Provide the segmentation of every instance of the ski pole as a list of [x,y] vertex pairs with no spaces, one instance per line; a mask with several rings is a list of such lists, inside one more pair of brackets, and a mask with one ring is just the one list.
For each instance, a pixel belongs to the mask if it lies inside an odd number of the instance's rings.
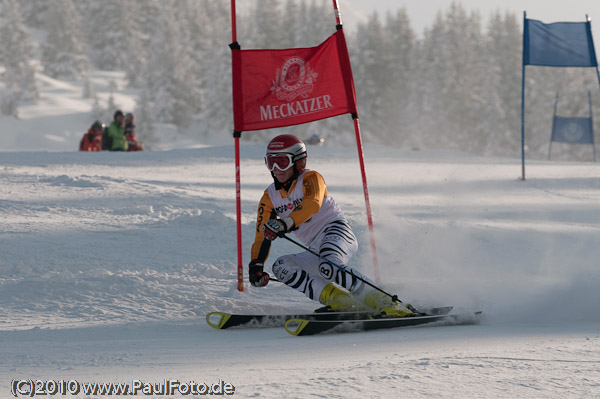
[[397,301],[403,303],[399,300],[397,295],[393,295],[387,292],[365,279],[358,276],[351,271],[353,270],[347,270],[346,267],[339,265],[328,259],[324,257],[302,244],[290,238],[286,235],[281,236],[303,249],[311,253],[321,259],[325,261],[332,266],[340,270],[349,274],[368,285],[375,289],[392,298],[392,301]]

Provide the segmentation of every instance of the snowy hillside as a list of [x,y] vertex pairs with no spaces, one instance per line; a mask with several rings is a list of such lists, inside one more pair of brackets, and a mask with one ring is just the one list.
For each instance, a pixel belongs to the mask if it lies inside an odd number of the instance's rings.
[[[226,310],[251,309],[233,289],[235,254],[233,155],[232,145],[199,149],[119,154],[19,152],[3,153],[2,216],[3,246],[2,275],[4,279],[2,324],[6,329],[89,324],[195,317],[218,305]],[[518,166],[514,161],[477,159],[446,153],[406,153],[375,147],[366,151],[382,273],[387,284],[409,300],[483,307],[495,316],[518,318],[534,309],[568,311],[569,319],[585,319],[596,314],[598,277],[596,239],[600,218],[597,205],[600,180],[593,176],[597,166],[580,164],[531,164],[528,182],[518,180]],[[355,264],[372,276],[359,173],[354,153],[345,149],[341,151],[326,147],[310,148],[310,165],[324,173],[333,194],[345,209],[355,229],[363,235],[362,256]],[[242,184],[245,256],[252,239],[255,206],[270,178],[261,160],[262,145],[243,145]],[[290,309],[305,302],[298,297],[288,307],[284,301],[262,303],[266,311]],[[288,243],[278,243],[273,254],[296,250]],[[255,301],[265,292],[249,290]],[[231,298],[221,303],[224,288]]]
[[[82,98],[82,81],[60,81],[39,73],[37,76],[41,94],[40,98],[37,102],[20,106],[19,118],[0,116],[0,151],[77,151],[81,138],[96,118],[108,123],[112,118],[113,110],[106,110],[100,115],[94,116],[94,100]],[[93,71],[90,75],[99,102],[103,104],[113,103],[115,108],[119,108],[126,112],[135,112],[136,99],[139,91],[127,87],[124,74],[120,72],[111,72]],[[150,148],[158,150],[176,148],[187,148],[199,145],[198,141],[179,133],[174,125],[168,124],[156,124]],[[207,137],[202,142],[223,143],[229,142],[230,137]],[[138,131],[139,140],[144,141],[149,139],[148,135]]]

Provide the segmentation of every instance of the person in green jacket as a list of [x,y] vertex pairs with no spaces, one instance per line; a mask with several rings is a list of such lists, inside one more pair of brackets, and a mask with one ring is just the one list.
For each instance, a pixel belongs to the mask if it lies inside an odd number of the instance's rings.
[[109,149],[111,151],[128,151],[128,142],[125,135],[124,115],[121,110],[117,110],[114,114],[114,120],[107,129],[107,133],[110,144]]

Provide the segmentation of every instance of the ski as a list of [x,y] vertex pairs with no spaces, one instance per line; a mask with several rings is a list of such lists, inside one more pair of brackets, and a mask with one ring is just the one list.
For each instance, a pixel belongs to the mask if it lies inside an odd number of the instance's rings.
[[[218,329],[226,329],[232,327],[283,327],[288,320],[297,319],[311,321],[330,321],[353,320],[362,320],[371,319],[374,315],[370,312],[318,312],[307,314],[284,314],[276,315],[256,314],[252,315],[240,314],[235,314],[216,311],[207,314],[206,319],[207,323],[212,327]],[[452,309],[452,306],[427,309],[423,314],[432,315],[440,315],[449,313]]]
[[450,314],[420,315],[401,318],[376,318],[361,320],[311,320],[299,318],[290,319],[286,321],[284,326],[286,331],[292,335],[299,336],[313,335],[325,332],[347,332],[409,327],[423,325],[437,322],[454,325],[461,324],[476,324],[479,322],[482,312],[478,312],[459,314]]
[[315,320],[356,320],[367,319],[371,317],[373,313],[367,312],[331,312],[300,314],[283,314],[275,315],[257,314],[253,315],[239,314],[235,314],[215,311],[210,313],[206,316],[207,323],[212,327],[218,329],[226,329],[232,327],[242,326],[247,327],[283,327],[286,321],[292,319]]

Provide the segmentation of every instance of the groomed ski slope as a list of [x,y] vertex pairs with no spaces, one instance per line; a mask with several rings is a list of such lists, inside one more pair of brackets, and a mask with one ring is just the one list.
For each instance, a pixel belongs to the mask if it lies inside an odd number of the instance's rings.
[[[520,181],[520,160],[478,158],[450,152],[408,152],[365,144],[365,153],[383,286],[417,306],[453,305],[462,310],[483,309],[486,315],[482,325],[432,327],[294,338],[281,329],[217,331],[203,321],[208,311],[265,312],[311,311],[316,305],[288,287],[273,283],[262,289],[249,288],[243,293],[236,291],[234,156],[232,144],[222,146],[136,153],[0,152],[0,395],[9,398],[12,379],[73,380],[80,382],[161,383],[169,379],[211,384],[222,380],[235,386],[234,397],[293,398],[436,397],[508,398],[595,397],[600,391],[600,251],[597,244],[600,228],[600,167],[590,163],[528,162],[528,181]],[[309,166],[324,174],[330,194],[339,202],[360,238],[361,251],[351,265],[374,276],[356,149],[324,147],[309,147]],[[244,263],[247,259],[253,235],[256,204],[270,178],[262,160],[263,145],[242,143],[242,195]],[[291,243],[276,240],[270,258],[296,250]]]

